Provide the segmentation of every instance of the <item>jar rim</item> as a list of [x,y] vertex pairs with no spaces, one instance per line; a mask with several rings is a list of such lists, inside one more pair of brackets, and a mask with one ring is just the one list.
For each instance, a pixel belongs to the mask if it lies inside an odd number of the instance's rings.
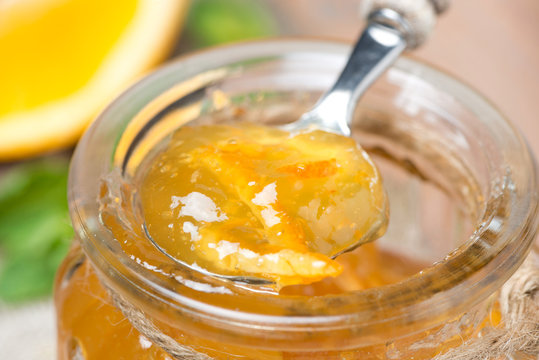
[[[413,321],[425,328],[440,322],[441,316],[455,315],[480,302],[501,286],[520,265],[532,244],[538,221],[537,169],[530,150],[517,130],[508,123],[496,108],[476,92],[452,77],[419,61],[408,58],[401,58],[394,66],[405,72],[420,71],[423,79],[474,109],[477,115],[494,126],[503,127],[503,131],[513,140],[512,146],[517,145],[527,172],[527,183],[518,185],[527,196],[505,199],[515,210],[508,213],[506,230],[499,237],[494,246],[486,247],[482,245],[486,233],[492,230],[496,216],[495,208],[485,215],[468,242],[458,251],[419,274],[399,283],[348,294],[323,296],[324,300],[337,304],[354,304],[354,310],[337,314],[293,316],[244,313],[211,305],[170,291],[148,280],[147,272],[125,267],[131,260],[123,253],[115,252],[114,237],[97,223],[95,212],[97,192],[91,196],[85,193],[89,187],[83,184],[89,177],[96,176],[93,169],[84,166],[99,144],[99,131],[105,122],[113,121],[117,114],[137,102],[149,102],[148,95],[141,94],[141,89],[155,87],[158,82],[180,70],[189,74],[196,74],[202,64],[207,67],[216,66],[226,60],[254,58],[294,52],[309,52],[338,54],[344,58],[349,50],[349,44],[316,40],[279,39],[241,43],[209,49],[184,56],[148,75],[123,93],[101,113],[80,141],[73,158],[69,179],[69,199],[72,221],[86,253],[102,275],[119,287],[142,289],[153,298],[199,317],[228,328],[246,329],[256,324],[258,329],[272,331],[279,329],[288,331],[316,327],[317,332],[354,327],[373,332],[383,324],[388,327],[395,323],[404,328],[411,321],[406,312],[413,310]],[[444,287],[431,280],[435,277],[445,276]],[[110,170],[110,162],[103,158],[102,172]],[[410,295],[395,303],[391,300],[404,292]],[[373,303],[381,310],[376,317],[372,316]],[[501,184],[503,189],[514,185],[509,183]],[[479,246],[482,259],[476,259]],[[112,137],[105,141],[113,142],[118,138]],[[163,88],[172,86],[172,81]],[[150,284],[151,290],[145,289]]]

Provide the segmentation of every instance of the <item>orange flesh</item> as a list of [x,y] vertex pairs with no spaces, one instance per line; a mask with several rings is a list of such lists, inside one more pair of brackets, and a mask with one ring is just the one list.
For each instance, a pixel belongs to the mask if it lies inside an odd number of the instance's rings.
[[[7,56],[0,56],[0,118],[4,115],[34,108],[68,96],[80,89],[89,81],[135,15],[137,2],[132,0],[76,0],[64,1],[60,0],[40,1],[23,0],[18,3],[10,2],[0,6],[0,47]],[[51,1],[56,2],[55,6],[51,6]]]
[[334,277],[342,272],[342,266],[331,258],[348,248],[374,240],[385,231],[387,220],[386,199],[378,172],[365,153],[352,139],[320,131],[292,135],[284,131],[255,125],[244,124],[235,126],[219,125],[181,128],[174,136],[167,148],[157,156],[142,183],[140,195],[144,217],[150,237],[169,254],[189,265],[200,267],[213,273],[235,276],[251,276],[275,281],[278,286],[312,283],[329,276]]

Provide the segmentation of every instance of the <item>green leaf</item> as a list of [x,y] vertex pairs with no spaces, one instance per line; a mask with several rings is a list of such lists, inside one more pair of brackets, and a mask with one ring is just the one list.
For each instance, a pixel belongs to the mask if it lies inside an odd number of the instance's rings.
[[43,257],[34,259],[26,257],[22,257],[18,258],[10,257],[4,265],[0,274],[0,296],[4,301],[13,302],[26,300],[47,295],[51,293],[56,267],[51,266]]
[[0,263],[0,299],[7,301],[20,301],[50,294],[56,269],[67,252],[73,235],[73,231],[70,224],[67,201],[67,185],[68,163],[67,159],[49,159],[15,166],[0,178],[0,253],[2,257]]
[[241,40],[272,36],[277,34],[277,23],[271,12],[263,2],[250,0],[200,0],[193,2],[190,10],[186,27],[186,32],[195,47],[202,47]]

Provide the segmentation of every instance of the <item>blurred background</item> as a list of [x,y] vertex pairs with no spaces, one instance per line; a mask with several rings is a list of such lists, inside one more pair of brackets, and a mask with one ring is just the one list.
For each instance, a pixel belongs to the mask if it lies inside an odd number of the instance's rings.
[[[55,355],[55,326],[51,293],[55,271],[68,249],[73,235],[67,209],[66,188],[69,159],[78,138],[97,113],[130,83],[168,59],[205,47],[249,39],[284,36],[318,37],[353,42],[363,26],[358,11],[360,0],[161,0],[124,0],[112,2],[100,0],[0,0],[0,184],[0,355],[7,359],[53,359]],[[411,55],[446,71],[467,83],[491,100],[524,133],[536,155],[539,156],[539,120],[539,0],[453,0],[450,10],[440,19],[433,35],[423,47]]]

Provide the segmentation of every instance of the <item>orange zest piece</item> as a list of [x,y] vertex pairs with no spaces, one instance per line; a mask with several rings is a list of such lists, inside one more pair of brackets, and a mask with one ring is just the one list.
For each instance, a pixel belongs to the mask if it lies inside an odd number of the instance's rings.
[[[264,194],[271,196],[268,192],[275,191],[273,184],[264,185],[264,180],[261,175],[257,173],[252,162],[253,158],[262,159],[264,150],[262,146],[257,150],[252,146],[233,146],[232,152],[230,147],[217,148],[213,146],[195,150],[190,154],[193,161],[207,166],[219,180],[222,186],[233,192],[251,211],[263,226],[265,231],[265,236],[270,244],[280,245],[290,249],[296,249],[302,251],[307,251],[304,232],[297,218],[290,216],[276,198],[271,200],[263,199]],[[242,186],[250,183],[255,183],[250,186]]]
[[303,163],[299,163],[292,165],[288,165],[280,168],[277,170],[284,173],[288,173],[303,178],[317,178],[331,176],[337,174],[337,163],[335,158],[330,160],[325,160]]

